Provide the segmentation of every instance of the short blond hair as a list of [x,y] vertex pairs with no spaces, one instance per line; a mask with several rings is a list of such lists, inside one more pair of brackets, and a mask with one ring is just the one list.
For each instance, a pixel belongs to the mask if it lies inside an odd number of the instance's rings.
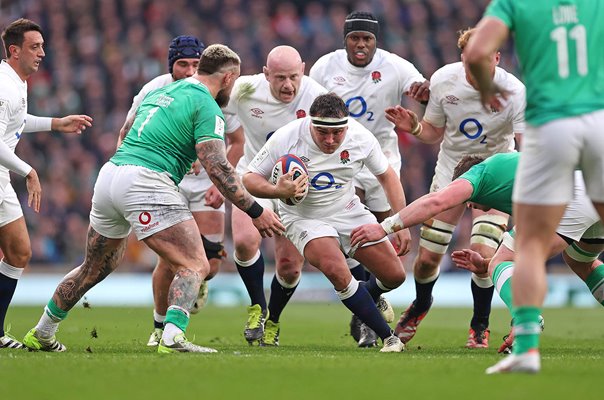
[[468,28],[464,30],[461,30],[458,32],[459,36],[457,43],[458,48],[463,52],[463,51],[467,44],[471,36],[474,32],[476,28]]
[[241,62],[240,58],[238,54],[225,45],[219,44],[214,44],[207,47],[202,53],[197,71],[198,75],[211,75],[217,72],[223,72],[228,69],[240,66]]

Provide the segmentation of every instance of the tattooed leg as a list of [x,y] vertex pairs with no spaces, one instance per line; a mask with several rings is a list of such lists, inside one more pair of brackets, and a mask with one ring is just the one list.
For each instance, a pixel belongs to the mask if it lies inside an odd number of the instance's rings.
[[24,340],[30,343],[27,347],[49,351],[64,351],[66,347],[55,341],[54,337],[60,322],[66,318],[69,311],[87,291],[115,270],[123,256],[126,245],[126,238],[120,239],[109,239],[99,234],[90,227],[87,236],[86,255],[83,264],[73,270],[65,276],[58,286],[52,298],[48,303],[36,327],[28,332]]
[[118,239],[110,239],[99,234],[90,226],[87,237],[86,254],[84,262],[65,276],[58,286],[52,298],[55,304],[63,311],[69,311],[80,299],[88,290],[104,279],[112,272],[116,269],[123,257],[126,246],[126,238]]
[[164,332],[162,336],[162,343],[171,345],[176,335],[186,331],[189,321],[189,311],[197,296],[201,283],[209,273],[210,268],[205,253],[197,225],[193,218],[156,233],[145,239],[145,243],[161,257],[166,261],[174,274],[174,278],[170,286],[168,297],[169,306],[166,315]]

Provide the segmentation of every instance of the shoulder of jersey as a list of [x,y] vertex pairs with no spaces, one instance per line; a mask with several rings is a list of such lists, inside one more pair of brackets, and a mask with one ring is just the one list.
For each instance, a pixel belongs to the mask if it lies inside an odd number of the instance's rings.
[[254,75],[244,75],[239,77],[236,81],[231,97],[240,100],[244,97],[248,97],[255,93],[258,88],[263,81],[266,81],[264,74],[256,74]]
[[154,90],[168,85],[169,84],[174,82],[172,77],[171,74],[164,74],[154,78],[146,84],[145,84],[141,90],[141,91],[144,89],[148,91]]
[[448,64],[440,68],[434,72],[430,79],[431,86],[444,81],[449,81],[452,77],[460,74],[460,72],[463,72],[463,67],[460,61],[455,63]]

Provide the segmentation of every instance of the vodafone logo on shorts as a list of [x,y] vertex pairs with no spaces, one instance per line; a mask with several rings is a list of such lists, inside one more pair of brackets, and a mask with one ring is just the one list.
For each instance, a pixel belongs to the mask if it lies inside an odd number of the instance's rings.
[[143,212],[141,213],[140,213],[138,218],[140,223],[143,225],[148,225],[151,221],[151,216],[149,212]]

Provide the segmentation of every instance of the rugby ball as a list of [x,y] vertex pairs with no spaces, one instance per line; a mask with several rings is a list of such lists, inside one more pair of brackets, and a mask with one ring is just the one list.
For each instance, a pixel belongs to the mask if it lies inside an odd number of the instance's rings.
[[[294,154],[286,154],[279,158],[273,168],[269,181],[275,185],[281,176],[291,171],[294,171],[293,180],[297,179],[302,174],[308,174],[307,168],[302,160]],[[301,203],[305,198],[308,193],[309,186],[307,185],[304,194],[301,196],[284,199],[280,199],[286,204],[292,206]]]

